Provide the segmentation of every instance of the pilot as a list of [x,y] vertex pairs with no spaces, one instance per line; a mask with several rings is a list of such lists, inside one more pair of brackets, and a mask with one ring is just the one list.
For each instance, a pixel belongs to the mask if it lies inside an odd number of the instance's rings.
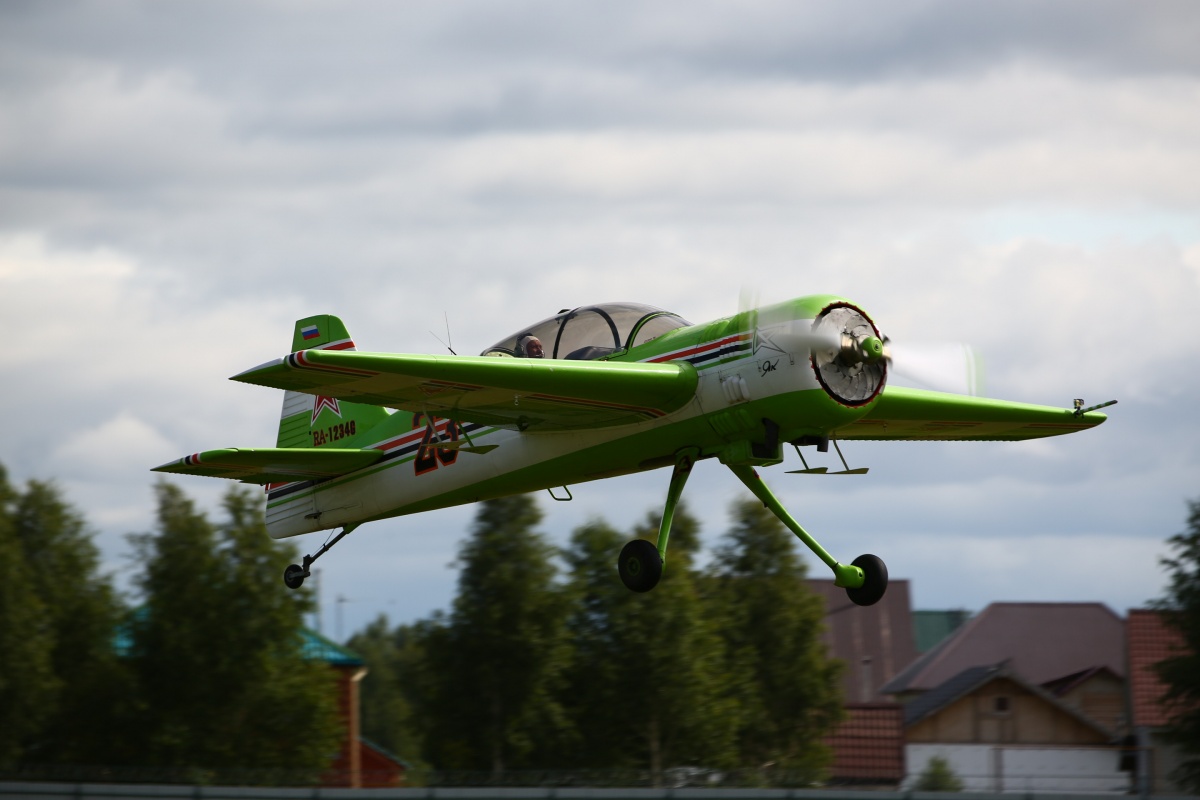
[[517,357],[544,358],[544,353],[542,344],[536,336],[530,335],[522,336],[517,345]]

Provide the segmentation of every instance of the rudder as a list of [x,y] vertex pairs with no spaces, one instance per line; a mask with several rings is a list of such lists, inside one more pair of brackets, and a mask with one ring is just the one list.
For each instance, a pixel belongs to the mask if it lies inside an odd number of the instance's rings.
[[[390,414],[382,407],[287,391],[284,398],[276,446],[282,448],[319,447],[327,445],[341,447],[354,446],[347,441],[365,433],[386,419]],[[295,325],[291,353],[303,350],[355,350],[355,345],[342,321],[334,315],[318,315],[298,320]]]

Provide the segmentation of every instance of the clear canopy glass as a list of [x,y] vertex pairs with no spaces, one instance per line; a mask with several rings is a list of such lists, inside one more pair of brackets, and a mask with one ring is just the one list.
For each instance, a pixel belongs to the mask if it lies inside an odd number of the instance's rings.
[[482,356],[538,357],[579,360],[603,359],[650,341],[671,330],[692,324],[677,315],[649,305],[619,302],[588,306],[562,311],[554,316],[524,328],[483,351]]

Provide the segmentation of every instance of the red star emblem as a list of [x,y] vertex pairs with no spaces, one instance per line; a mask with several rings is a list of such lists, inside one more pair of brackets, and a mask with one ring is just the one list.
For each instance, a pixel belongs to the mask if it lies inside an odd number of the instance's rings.
[[340,410],[339,401],[335,398],[323,396],[317,396],[315,402],[310,425],[315,423],[319,415],[323,409],[327,408],[340,418],[342,416]]

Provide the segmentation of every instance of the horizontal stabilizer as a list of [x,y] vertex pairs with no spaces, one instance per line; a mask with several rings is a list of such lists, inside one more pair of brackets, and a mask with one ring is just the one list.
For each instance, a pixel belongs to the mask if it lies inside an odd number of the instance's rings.
[[383,458],[384,451],[371,449],[293,448],[230,448],[201,452],[155,468],[159,472],[226,478],[253,484],[264,484],[336,477],[369,466]]
[[1016,441],[1060,435],[1095,427],[1108,419],[1105,414],[1092,411],[1078,414],[1069,409],[888,386],[864,417],[835,431],[833,436],[839,440],[935,440],[958,441]]

